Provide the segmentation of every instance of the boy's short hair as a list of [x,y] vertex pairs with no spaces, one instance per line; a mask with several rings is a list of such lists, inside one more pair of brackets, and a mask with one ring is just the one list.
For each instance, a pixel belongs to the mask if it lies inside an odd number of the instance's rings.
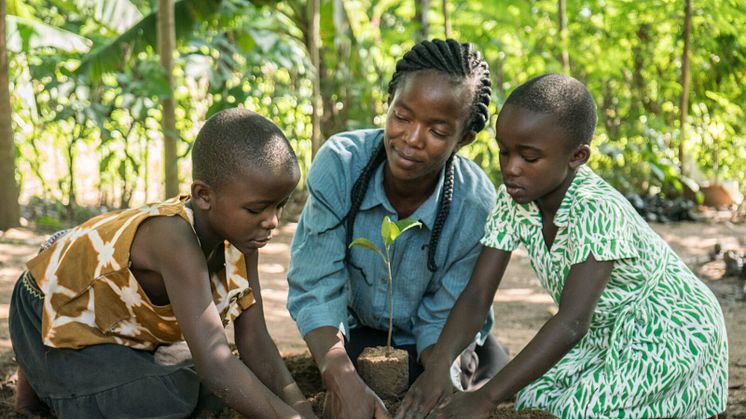
[[271,173],[295,173],[299,170],[296,156],[289,142],[281,130],[268,119],[254,112],[241,108],[233,108],[218,112],[209,119],[200,130],[192,149],[193,179],[202,181],[215,188],[222,186],[236,174],[244,173],[247,168],[265,170]]
[[556,116],[561,128],[565,131],[573,147],[583,144],[589,144],[594,134],[596,122],[596,110],[595,103],[591,94],[581,82],[571,77],[558,74],[546,74],[531,79],[518,87],[509,95],[504,106],[518,106],[533,112],[542,113],[550,113]]

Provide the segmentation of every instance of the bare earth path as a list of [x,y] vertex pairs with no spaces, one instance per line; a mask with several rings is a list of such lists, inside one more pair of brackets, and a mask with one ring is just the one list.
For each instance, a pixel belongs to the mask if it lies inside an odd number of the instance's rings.
[[[746,225],[735,225],[728,223],[679,223],[665,225],[657,224],[652,226],[674,249],[694,271],[698,273],[713,290],[721,303],[728,329],[730,350],[730,368],[728,418],[746,418],[746,302],[740,301],[737,290],[742,284],[733,277],[720,279],[724,266],[722,261],[708,263],[708,253],[718,241],[725,248],[746,248]],[[553,304],[549,296],[540,287],[528,263],[525,253],[520,250],[515,253],[495,300],[496,326],[493,332],[515,354],[523,347],[550,316]],[[272,242],[261,251],[260,270],[266,318],[270,332],[284,355],[305,353],[305,345],[285,307],[287,293],[286,274],[289,257],[289,247],[296,225],[291,223],[280,228]],[[0,234],[0,381],[0,417],[13,417],[12,408],[13,375],[15,368],[7,326],[8,305],[13,286],[23,267],[23,263],[36,252],[39,244],[46,236],[24,229],[16,229]]]

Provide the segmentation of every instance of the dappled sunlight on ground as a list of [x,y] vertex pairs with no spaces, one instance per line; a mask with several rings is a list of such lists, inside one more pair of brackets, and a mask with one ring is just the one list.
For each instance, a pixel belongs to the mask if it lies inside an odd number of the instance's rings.
[[[660,234],[695,272],[703,278],[720,300],[728,328],[730,348],[730,395],[728,412],[731,417],[746,417],[746,302],[739,300],[737,289],[744,284],[735,278],[720,278],[724,269],[722,261],[709,262],[709,254],[717,242],[725,249],[746,247],[746,226],[727,223],[677,223],[652,225],[653,229]],[[525,249],[519,248],[514,252],[495,298],[495,327],[492,332],[515,356],[556,311],[556,306],[549,295],[541,288],[529,263]],[[278,228],[271,243],[260,250],[259,270],[265,316],[269,331],[281,352],[285,355],[307,353],[306,346],[286,308],[288,285],[286,280],[290,245],[297,223],[288,223]],[[8,304],[12,290],[26,260],[35,254],[39,245],[47,236],[25,229],[13,229],[5,233],[0,233],[0,364],[4,369],[0,372],[1,378],[8,378],[15,371],[7,328]],[[233,341],[233,324],[225,328],[229,341]]]

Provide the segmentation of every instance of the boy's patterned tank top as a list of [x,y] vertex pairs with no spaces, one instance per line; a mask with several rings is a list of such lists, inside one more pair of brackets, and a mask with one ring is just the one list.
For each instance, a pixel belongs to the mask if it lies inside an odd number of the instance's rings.
[[[119,344],[138,349],[153,350],[160,344],[183,340],[182,333],[170,305],[156,305],[152,303],[130,270],[130,248],[139,224],[149,217],[160,216],[180,216],[194,226],[193,212],[185,204],[189,196],[181,196],[159,203],[100,215],[71,230],[26,264],[44,295],[41,336],[45,345],[57,348],[76,348],[105,343]],[[225,323],[235,318],[254,303],[254,296],[249,286],[244,254],[225,241],[225,269],[211,275],[210,282],[213,299]]]

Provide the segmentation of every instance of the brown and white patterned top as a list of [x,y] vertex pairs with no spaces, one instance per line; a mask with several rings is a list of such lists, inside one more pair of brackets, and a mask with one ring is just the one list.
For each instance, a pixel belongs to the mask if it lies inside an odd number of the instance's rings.
[[[45,345],[57,348],[76,348],[105,343],[119,344],[138,349],[153,350],[159,345],[183,340],[182,333],[170,305],[156,305],[152,303],[130,270],[130,248],[139,224],[151,216],[180,216],[194,226],[193,212],[185,204],[189,196],[179,196],[160,203],[146,205],[139,208],[117,211],[95,217],[68,232],[26,264],[44,295],[42,322],[42,339]],[[256,301],[248,282],[244,254],[225,241],[225,269],[211,275],[210,282],[213,299],[225,323],[236,318]]]

